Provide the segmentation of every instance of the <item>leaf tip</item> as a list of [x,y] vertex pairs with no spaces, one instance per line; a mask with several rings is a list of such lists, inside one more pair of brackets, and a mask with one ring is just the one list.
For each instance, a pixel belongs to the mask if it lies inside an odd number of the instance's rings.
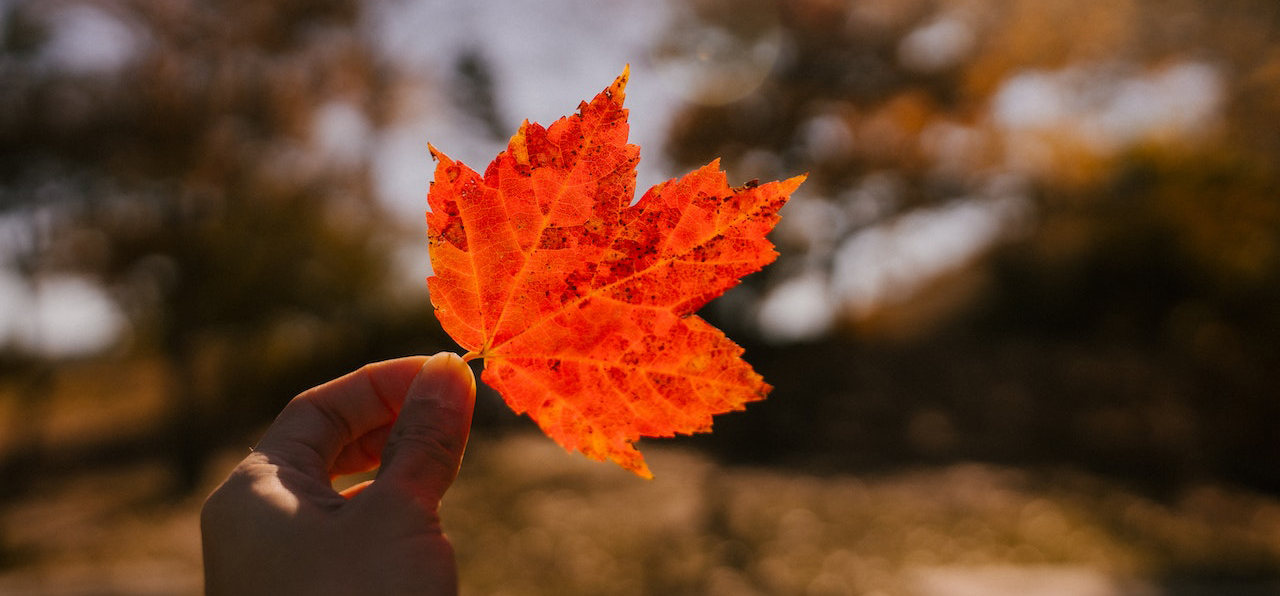
[[429,152],[433,160],[443,163],[451,163],[452,161],[441,151],[432,144],[428,142],[427,147]]
[[642,456],[638,456],[635,460],[625,461],[616,461],[620,466],[632,472],[643,479],[652,480],[654,477],[646,462],[644,461]]
[[530,122],[527,119],[522,122],[515,135],[509,140],[507,153],[513,158],[517,164],[525,165],[529,164],[528,142],[526,133],[530,126]]
[[630,72],[630,66],[628,62],[624,67],[623,71],[615,80],[604,92],[605,96],[613,100],[619,104],[622,104],[625,98],[625,88],[629,80]]

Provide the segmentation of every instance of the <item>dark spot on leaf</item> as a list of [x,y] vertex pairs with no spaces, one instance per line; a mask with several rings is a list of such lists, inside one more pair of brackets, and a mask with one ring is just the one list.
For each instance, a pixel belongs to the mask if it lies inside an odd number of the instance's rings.
[[468,244],[465,229],[461,218],[457,217],[452,217],[449,222],[441,233],[441,236],[453,246],[464,252],[468,250]]

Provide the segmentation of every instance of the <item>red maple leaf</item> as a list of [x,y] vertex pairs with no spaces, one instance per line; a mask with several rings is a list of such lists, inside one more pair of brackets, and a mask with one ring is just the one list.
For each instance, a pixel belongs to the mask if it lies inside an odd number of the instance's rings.
[[639,146],[627,144],[627,112],[622,106],[628,73],[625,69],[609,88],[548,128],[526,121],[482,176],[431,147],[438,164],[429,193],[428,236],[434,275],[427,280],[431,299],[444,330],[475,358],[485,358],[482,380],[500,393],[516,413],[527,413],[555,442],[598,460],[608,459],[644,477],[652,477],[634,442],[644,436],[663,437],[710,430],[713,415],[743,408],[746,402],[763,399],[771,388],[741,357],[742,349],[693,312],[778,256],[765,236],[778,220],[777,211],[805,177],[730,189],[716,161],[677,180],[656,185],[632,205]]

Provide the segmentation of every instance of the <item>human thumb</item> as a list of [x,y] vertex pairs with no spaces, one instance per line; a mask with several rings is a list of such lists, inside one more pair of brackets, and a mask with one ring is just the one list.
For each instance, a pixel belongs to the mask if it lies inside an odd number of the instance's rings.
[[442,351],[425,362],[410,385],[398,418],[392,428],[383,453],[381,467],[373,487],[406,491],[421,502],[432,507],[436,505],[457,475],[468,439],[475,397],[475,379],[468,365],[456,354]]

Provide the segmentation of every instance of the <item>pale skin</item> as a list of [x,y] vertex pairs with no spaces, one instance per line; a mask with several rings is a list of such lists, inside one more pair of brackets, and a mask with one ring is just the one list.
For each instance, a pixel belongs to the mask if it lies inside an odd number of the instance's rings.
[[[458,355],[442,353],[432,357],[412,357],[375,363],[294,397],[264,435],[258,444],[204,504],[201,521],[207,596],[298,595],[430,595],[458,593],[454,551],[441,529],[438,504],[457,474],[469,432],[476,386],[471,371]],[[334,476],[378,469],[375,479],[338,493],[331,486]]]

